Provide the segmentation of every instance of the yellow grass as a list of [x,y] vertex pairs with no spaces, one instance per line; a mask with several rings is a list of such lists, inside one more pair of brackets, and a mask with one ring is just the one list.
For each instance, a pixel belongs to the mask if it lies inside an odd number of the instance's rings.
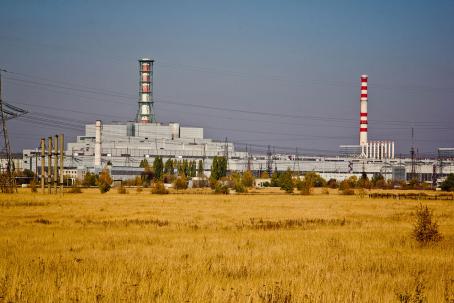
[[151,195],[148,188],[139,194],[130,188],[125,196],[115,190],[103,195],[94,190],[85,190],[83,194],[67,194],[63,197],[21,192],[16,195],[0,195],[0,302],[121,302],[399,302],[399,295],[414,295],[417,284],[429,302],[443,302],[454,299],[454,203],[450,201],[423,201],[434,211],[444,238],[443,242],[427,247],[419,247],[410,236],[417,201],[387,200],[320,194],[308,196],[275,194],[259,195],[233,195],[187,194]]

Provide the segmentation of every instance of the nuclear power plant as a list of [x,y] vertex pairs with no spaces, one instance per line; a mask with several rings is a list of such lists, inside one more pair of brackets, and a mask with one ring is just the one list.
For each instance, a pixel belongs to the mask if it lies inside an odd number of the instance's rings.
[[[264,171],[283,171],[290,169],[301,174],[313,171],[318,173],[326,179],[342,180],[351,176],[359,176],[366,174],[370,178],[377,174],[381,174],[387,179],[402,181],[416,175],[422,181],[433,183],[450,173],[454,173],[454,148],[441,148],[437,151],[440,157],[433,159],[399,158],[395,157],[395,142],[391,140],[369,140],[368,135],[369,126],[368,119],[368,92],[369,76],[365,75],[360,76],[359,129],[359,145],[340,145],[339,156],[313,156],[301,154],[275,154],[269,150],[265,153],[253,153],[235,150],[234,142],[221,142],[204,137],[204,129],[199,127],[188,127],[176,122],[164,124],[156,121],[153,97],[153,70],[154,60],[145,58],[139,60],[138,91],[137,113],[134,121],[113,123],[99,120],[85,126],[85,133],[77,137],[76,142],[69,142],[66,147],[64,164],[65,174],[74,178],[82,178],[86,172],[99,172],[107,166],[114,180],[125,180],[139,176],[143,171],[139,164],[145,159],[150,163],[157,157],[161,157],[164,162],[168,159],[204,161],[205,176],[209,176],[213,157],[220,156],[228,158],[228,171],[241,171],[250,170],[257,175]],[[23,151],[23,167],[35,171],[40,171],[39,149],[28,149]]]

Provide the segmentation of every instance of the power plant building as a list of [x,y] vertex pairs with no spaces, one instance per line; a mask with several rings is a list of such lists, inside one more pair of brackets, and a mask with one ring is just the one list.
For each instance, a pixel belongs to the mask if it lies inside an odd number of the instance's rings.
[[[370,178],[377,174],[381,174],[387,179],[406,180],[413,164],[411,159],[395,159],[395,141],[387,140],[370,141],[368,137],[368,75],[361,75],[359,145],[341,145],[339,156],[330,157],[287,154],[253,154],[243,151],[236,151],[233,143],[217,141],[204,137],[204,128],[184,126],[176,122],[164,123],[157,123],[153,106],[153,59],[139,59],[139,90],[138,107],[135,121],[127,122],[103,122],[99,120],[92,124],[85,125],[85,133],[77,137],[76,142],[68,142],[65,154],[65,170],[80,177],[87,171],[98,172],[108,166],[114,179],[130,179],[141,174],[144,170],[138,166],[146,158],[150,164],[158,156],[165,161],[169,159],[184,160],[203,160],[205,175],[209,176],[212,161],[215,156],[228,157],[228,171],[244,171],[249,169],[258,175],[272,167],[273,171],[283,171],[290,169],[301,174],[313,171],[318,173],[327,180],[331,178],[342,180],[351,176],[361,177],[364,173]],[[432,181],[435,176],[442,177],[454,172],[454,149],[439,149],[440,154],[447,155],[442,164],[442,170],[437,169],[439,163],[433,159],[419,160],[417,172],[422,181]],[[39,150],[23,150],[23,167],[40,172]]]

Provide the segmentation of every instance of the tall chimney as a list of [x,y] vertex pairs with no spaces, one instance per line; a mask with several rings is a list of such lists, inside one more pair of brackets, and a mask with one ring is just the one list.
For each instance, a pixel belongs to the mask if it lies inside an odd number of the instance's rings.
[[367,108],[368,96],[368,76],[366,75],[362,75],[361,78],[361,84],[360,107],[360,145],[362,146],[366,146],[368,141],[368,135],[367,137],[368,129],[368,112]]
[[139,77],[140,75],[139,84],[139,100],[138,104],[139,106],[136,118],[136,122],[143,123],[150,123],[155,122],[155,119],[153,107],[154,102],[153,99],[153,66],[154,60],[144,58],[139,60]]
[[100,167],[101,165],[101,154],[102,128],[102,121],[98,120],[97,119],[95,126],[95,149],[94,166],[96,167]]

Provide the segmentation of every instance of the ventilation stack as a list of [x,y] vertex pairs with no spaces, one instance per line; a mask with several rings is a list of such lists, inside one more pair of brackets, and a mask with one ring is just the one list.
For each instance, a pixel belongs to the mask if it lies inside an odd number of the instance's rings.
[[361,75],[361,83],[360,106],[360,144],[363,156],[367,153],[366,148],[367,150],[368,136],[368,112],[367,108],[368,96],[368,75]]
[[139,74],[140,78],[139,83],[139,106],[136,119],[137,123],[150,123],[155,122],[155,119],[153,107],[154,102],[153,99],[153,84],[152,80],[153,76],[153,66],[154,60],[144,58],[139,60]]
[[95,126],[95,137],[94,164],[95,167],[100,167],[101,165],[101,155],[102,129],[102,121],[98,120],[97,119]]

